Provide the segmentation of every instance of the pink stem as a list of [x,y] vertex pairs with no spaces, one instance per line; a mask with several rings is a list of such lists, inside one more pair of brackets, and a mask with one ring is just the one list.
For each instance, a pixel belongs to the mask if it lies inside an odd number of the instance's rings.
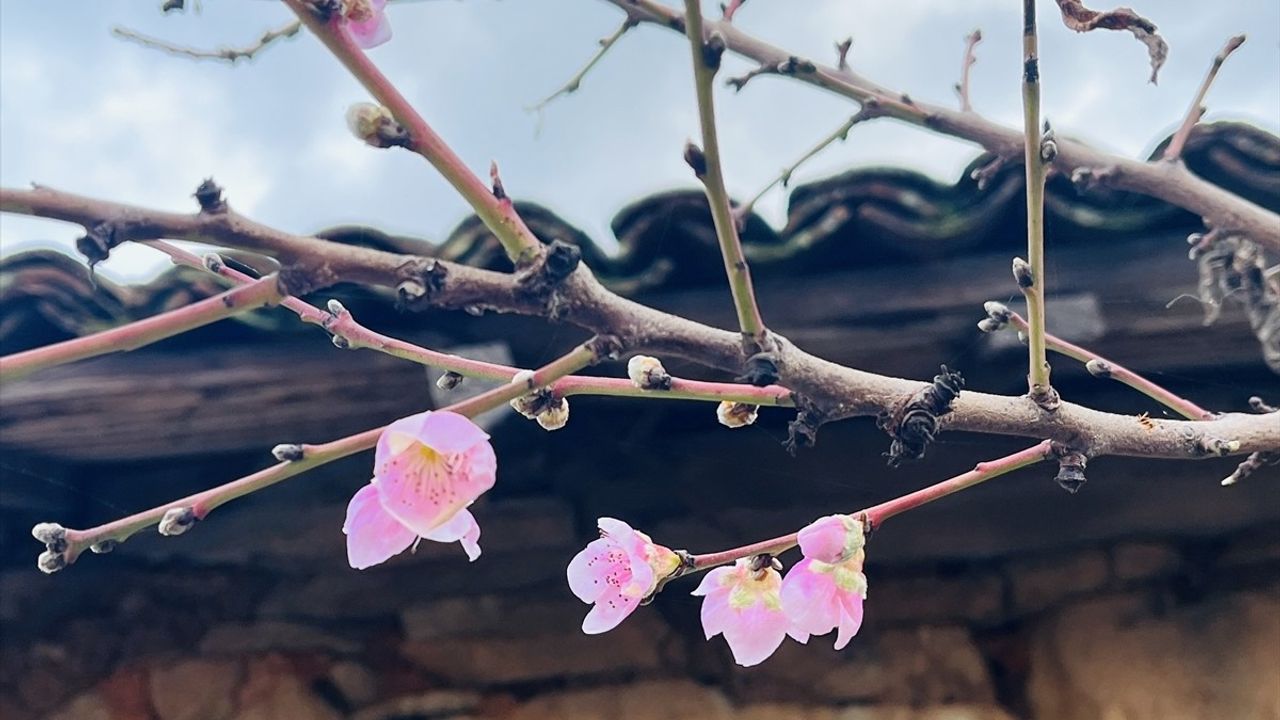
[[[373,331],[357,322],[349,312],[337,316],[290,296],[280,303],[305,321],[322,326],[346,339],[352,348],[368,348],[425,365],[439,368],[469,377],[506,382],[511,380],[521,369],[509,366],[470,359],[429,349]],[[764,406],[793,406],[790,390],[776,385],[757,387],[744,384],[710,382],[673,378],[669,390],[643,390],[628,379],[569,375],[552,384],[553,391],[560,396],[585,395],[738,402]],[[193,267],[207,269],[236,283],[251,283],[253,278],[223,263],[211,268],[199,257],[165,241],[147,241],[143,243],[168,255],[177,262]]]
[[[319,445],[301,445],[299,459],[282,462],[236,480],[136,514],[85,530],[66,530],[67,548],[63,551],[66,563],[71,564],[85,549],[106,541],[122,542],[140,530],[160,522],[170,510],[188,508],[196,520],[203,519],[213,510],[227,502],[270,486],[308,470],[374,447],[385,425]],[[472,417],[549,384],[555,380],[598,359],[593,345],[588,342],[534,372],[532,377],[525,381],[508,383],[443,409]]]
[[511,259],[519,264],[531,260],[541,251],[542,245],[516,212],[509,198],[496,196],[486,184],[472,172],[359,47],[342,25],[340,14],[336,13],[327,23],[320,20],[304,0],[283,0],[310,30],[319,38],[381,105],[385,106],[410,135],[409,148],[424,157],[459,192],[498,239]]
[[95,334],[9,355],[0,359],[0,380],[10,381],[39,370],[115,352],[130,351],[172,336],[248,311],[277,303],[284,297],[276,275],[271,275],[245,285],[183,307]]
[[[979,463],[973,470],[900,497],[854,513],[862,518],[870,530],[880,526],[887,519],[996,477],[1044,460],[1051,453],[1051,441],[1046,440],[1036,445],[996,460]],[[719,552],[696,555],[686,564],[682,574],[704,570],[761,554],[775,555],[797,546],[798,532]]]
[[[1109,377],[1142,393],[1191,420],[1209,420],[1215,417],[1213,413],[1182,397],[1150,381],[1119,364],[1105,358],[1094,352],[1052,335],[1046,333],[1045,338],[1048,349],[1067,356],[1087,365],[1091,374],[1102,377]],[[1009,323],[1022,332],[1027,332],[1028,324],[1025,318],[1014,312],[1010,312]]]

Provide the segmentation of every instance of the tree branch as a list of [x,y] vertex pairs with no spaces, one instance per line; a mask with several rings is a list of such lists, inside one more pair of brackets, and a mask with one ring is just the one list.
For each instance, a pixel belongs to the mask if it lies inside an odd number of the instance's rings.
[[1035,0],[1023,0],[1023,62],[1022,87],[1025,146],[1024,155],[1027,228],[1028,262],[1015,258],[1013,268],[1015,278],[1026,299],[1028,314],[1027,342],[1029,357],[1028,387],[1030,397],[1045,409],[1053,410],[1060,401],[1050,385],[1050,367],[1046,357],[1045,338],[1045,307],[1044,212],[1045,166],[1047,145],[1043,146],[1040,127],[1041,93]]
[[[973,470],[886,502],[852,513],[863,520],[869,533],[890,518],[994,478],[1040,462],[1051,456],[1051,442],[1044,441],[1031,447],[998,459],[977,464]],[[796,546],[798,542],[798,532],[719,552],[689,556],[677,574],[683,575],[704,570],[761,554],[777,555]]]
[[301,21],[295,21],[281,27],[265,31],[255,42],[243,47],[231,47],[225,46],[210,50],[180,46],[161,39],[148,36],[131,29],[117,26],[112,29],[112,34],[122,39],[133,42],[145,47],[162,51],[174,55],[196,60],[213,60],[224,61],[234,64],[238,61],[251,59],[260,52],[277,41],[295,36],[302,28]]
[[[141,530],[159,523],[162,534],[175,535],[184,532],[221,505],[270,486],[306,471],[372,448],[383,431],[385,425],[319,445],[297,445],[290,448],[291,456],[272,466],[229,483],[86,530],[66,529],[56,525],[56,538],[51,541],[41,535],[51,531],[50,524],[37,525],[33,533],[50,547],[39,560],[39,568],[49,574],[72,563],[87,549],[105,553]],[[443,409],[471,417],[500,406],[514,399],[546,386],[554,381],[601,359],[617,346],[611,339],[595,337],[535,372]]]
[[982,41],[981,29],[976,29],[964,38],[966,43],[962,63],[961,78],[956,87],[961,103],[961,112],[972,112],[972,107],[970,97],[970,78],[972,66],[976,63],[975,50],[977,44]]
[[874,117],[874,112],[869,112],[867,106],[853,115],[838,128],[813,146],[804,154],[785,169],[758,192],[746,203],[735,209],[734,214],[740,227],[744,224],[758,202],[775,186],[787,187],[795,171],[803,164],[833,143],[846,140],[849,132],[857,124]]
[[[466,377],[501,382],[511,381],[523,369],[463,357],[430,349],[376,332],[362,325],[344,308],[338,307],[335,314],[294,298],[286,298],[280,304],[295,313],[305,322],[320,326],[342,341],[343,349],[368,349]],[[589,395],[658,399],[678,399],[717,402],[730,401],[765,406],[789,407],[794,404],[789,389],[778,386],[757,387],[745,384],[698,381],[672,377],[668,389],[644,389],[628,379],[570,375],[553,382],[549,387],[556,396]],[[204,259],[164,241],[146,241],[142,243],[161,251],[180,264],[209,271],[240,285],[254,282],[254,278],[208,256]]]
[[337,14],[326,22],[316,16],[304,0],[283,0],[300,19],[330,50],[380,104],[386,107],[408,134],[404,147],[424,157],[472,207],[478,216],[501,243],[509,257],[520,267],[533,263],[542,254],[542,244],[515,211],[509,198],[499,197],[472,172],[368,57],[340,27]]
[[[1064,137],[1057,140],[1058,152],[1054,167],[1069,176],[1079,169],[1109,169],[1106,181],[1109,187],[1155,197],[1200,215],[1215,227],[1229,228],[1274,251],[1280,251],[1280,216],[1262,207],[1198,177],[1179,164],[1146,162],[1108,154]],[[816,63],[814,72],[793,75],[796,79],[862,103],[875,99],[886,115],[950,136],[975,142],[994,154],[1009,159],[1020,156],[1024,148],[1024,133],[995,123],[973,112],[965,112],[914,100],[905,101],[902,93],[893,91],[851,71]],[[730,23],[707,21],[708,31],[720,34],[725,40],[727,49],[764,65],[776,65],[795,55],[746,33]],[[684,31],[684,14],[655,0],[604,0],[646,23],[676,31]]]
[[628,16],[613,34],[600,40],[598,49],[583,67],[568,80],[565,84],[545,98],[528,108],[531,112],[539,112],[558,97],[571,94],[577,91],[582,81],[585,77],[623,35],[638,24],[637,20]]
[[[58,219],[92,228],[104,222],[119,227],[118,240],[184,239],[270,253],[287,264],[316,268],[328,283],[347,281],[394,288],[408,280],[419,282],[430,275],[420,304],[449,308],[475,307],[545,317],[551,314],[545,302],[521,290],[517,277],[422,257],[388,252],[288,234],[244,219],[233,212],[184,214],[152,211],[41,188],[32,190],[0,189],[0,211]],[[955,401],[951,412],[938,419],[942,428],[1053,440],[1089,451],[1091,456],[1116,455],[1191,459],[1280,449],[1280,424],[1265,416],[1229,413],[1199,422],[1153,419],[1144,425],[1133,416],[1106,413],[1066,402],[1050,414],[1024,397],[1001,396],[965,390]],[[743,365],[742,336],[668,314],[618,296],[604,288],[583,265],[563,281],[556,317],[594,332],[616,336],[628,351],[684,357],[721,370],[738,371]],[[824,409],[828,420],[891,413],[927,383],[884,376],[844,367],[810,355],[775,333],[779,383]]]
[[1189,108],[1186,116],[1163,153],[1162,160],[1174,161],[1179,159],[1192,130],[1203,116],[1206,110],[1203,104],[1209,90],[1225,60],[1245,42],[1246,36],[1242,33],[1229,39],[1213,60]]
[[270,275],[245,285],[183,307],[90,335],[0,357],[0,381],[9,382],[40,370],[116,352],[127,352],[235,315],[278,303],[285,296],[277,275]]
[[713,35],[709,38],[704,35],[699,0],[686,0],[686,29],[690,44],[703,146],[701,150],[691,147],[686,149],[686,158],[705,188],[741,331],[757,350],[765,350],[766,329],[755,299],[750,272],[742,249],[725,184],[714,113],[713,83],[724,50],[723,41]]
[[[1046,333],[1045,338],[1048,349],[1081,362],[1094,377],[1113,379],[1138,391],[1190,420],[1210,420],[1215,414],[1143,377],[1115,362],[1107,359],[1091,351],[1050,334]],[[978,325],[985,332],[999,330],[1007,323],[1024,335],[1030,328],[1025,318],[1000,303],[988,302],[986,306],[989,318]]]

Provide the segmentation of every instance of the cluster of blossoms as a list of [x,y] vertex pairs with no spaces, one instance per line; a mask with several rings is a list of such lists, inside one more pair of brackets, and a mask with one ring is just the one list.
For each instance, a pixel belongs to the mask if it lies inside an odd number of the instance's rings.
[[[704,597],[700,617],[707,639],[723,634],[737,663],[744,666],[758,665],[778,649],[787,636],[805,644],[811,636],[837,631],[835,649],[844,648],[860,628],[867,588],[863,568],[865,536],[862,521],[846,514],[821,518],[799,532],[798,540],[804,557],[783,578],[776,561],[766,556],[739,559],[733,566],[712,569],[692,594]],[[567,572],[570,588],[583,602],[595,604],[583,621],[583,631],[594,635],[615,627],[681,568],[681,556],[621,521],[610,518],[599,519],[600,536],[570,561]]]
[[460,543],[471,561],[478,558],[480,529],[467,507],[496,483],[496,457],[486,433],[466,417],[449,411],[429,411],[395,421],[383,431],[377,443],[372,480],[352,496],[343,529],[347,537],[348,561],[353,568],[363,569],[383,562],[416,544],[420,539]]

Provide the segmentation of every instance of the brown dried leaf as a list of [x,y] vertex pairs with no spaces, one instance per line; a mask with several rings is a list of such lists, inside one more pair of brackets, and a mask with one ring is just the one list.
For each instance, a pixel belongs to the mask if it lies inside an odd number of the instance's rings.
[[1149,20],[1139,15],[1132,8],[1122,7],[1106,12],[1093,11],[1083,6],[1081,0],[1056,0],[1062,14],[1064,23],[1067,27],[1078,32],[1088,32],[1096,29],[1119,30],[1128,30],[1147,47],[1152,70],[1150,82],[1156,84],[1158,73],[1168,56],[1168,46],[1164,39],[1158,34],[1156,26]]

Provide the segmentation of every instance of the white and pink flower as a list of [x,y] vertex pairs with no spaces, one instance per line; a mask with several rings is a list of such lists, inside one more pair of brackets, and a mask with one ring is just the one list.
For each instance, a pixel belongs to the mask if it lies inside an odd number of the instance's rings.
[[353,568],[362,569],[381,563],[410,547],[420,538],[442,542],[460,542],[471,561],[479,557],[479,527],[467,508],[496,481],[496,457],[485,432],[464,416],[448,411],[420,413],[395,421],[383,431],[376,447],[373,479],[351,498],[343,531],[347,536],[348,559]]
[[615,628],[640,605],[643,600],[655,592],[660,582],[678,569],[681,559],[672,550],[654,543],[647,535],[632,528],[625,522],[611,518],[600,518],[597,523],[602,537],[591,542],[572,559],[567,569],[567,578],[571,590],[581,601],[594,605],[583,620],[582,631],[588,634],[599,634]]
[[704,596],[700,615],[707,640],[723,634],[737,663],[743,666],[757,665],[773,654],[788,635],[802,644],[808,641],[808,633],[792,621],[784,610],[781,597],[782,578],[775,568],[753,569],[751,558],[737,560],[734,566],[712,569],[692,594]]
[[783,611],[799,630],[815,636],[837,630],[835,650],[843,649],[859,630],[863,619],[863,602],[866,596],[867,581],[862,571],[864,553],[859,550],[854,556],[840,563],[827,563],[807,557],[791,568],[781,583],[780,596]]

